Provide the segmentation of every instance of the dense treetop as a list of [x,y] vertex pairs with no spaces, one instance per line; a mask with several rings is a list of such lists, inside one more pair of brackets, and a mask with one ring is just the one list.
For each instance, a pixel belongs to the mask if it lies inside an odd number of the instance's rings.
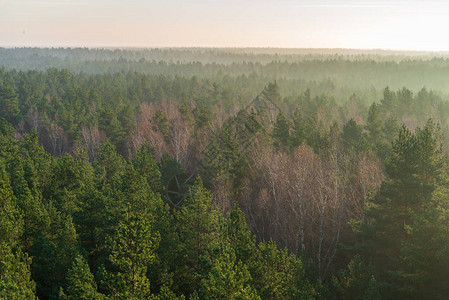
[[217,49],[57,49],[20,48],[0,50],[0,299],[245,299],[444,299],[447,294],[449,207],[447,156],[449,120],[446,83],[447,63],[444,53],[438,57],[425,53],[405,53],[370,51],[361,53],[347,50]]

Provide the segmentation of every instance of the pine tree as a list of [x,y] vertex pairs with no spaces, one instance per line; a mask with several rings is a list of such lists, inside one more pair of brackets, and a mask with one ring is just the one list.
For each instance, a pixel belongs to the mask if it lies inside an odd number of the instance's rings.
[[47,298],[56,297],[59,293],[60,287],[65,287],[66,284],[65,279],[74,259],[81,251],[80,243],[71,216],[62,216],[58,211],[49,211],[52,218],[52,223],[51,225],[56,232],[45,235],[42,235],[35,239],[31,248],[31,254],[33,258],[32,269],[33,278],[36,282],[37,286],[37,293],[40,298]]
[[203,184],[199,176],[190,190],[188,197],[184,201],[182,209],[175,211],[175,215],[178,225],[180,237],[180,241],[178,253],[183,259],[182,264],[175,273],[175,282],[178,286],[177,290],[186,295],[190,295],[194,290],[198,291],[201,279],[208,274],[210,265],[208,257],[206,255],[206,250],[210,248],[212,244],[217,243],[219,232],[219,212],[212,207],[212,194],[204,188]]
[[376,145],[381,141],[382,135],[382,121],[380,115],[380,111],[379,106],[375,103],[373,103],[370,107],[369,109],[367,121],[366,128],[368,132],[368,138],[370,142],[372,145]]
[[286,149],[290,136],[290,126],[289,122],[285,116],[282,112],[279,112],[275,122],[272,135],[273,135],[274,140],[274,144],[277,149]]
[[97,292],[97,286],[94,277],[89,268],[89,266],[85,259],[81,255],[77,255],[74,260],[71,268],[67,274],[67,287],[64,292],[61,288],[60,293],[60,297],[64,300],[96,300],[105,299],[105,296]]
[[384,90],[383,95],[383,99],[381,99],[381,109],[382,113],[385,117],[396,116],[397,99],[396,94],[389,89],[387,86]]
[[11,188],[8,177],[3,167],[3,161],[0,159],[0,299],[35,299],[35,284],[31,279],[31,274],[30,270],[31,260],[28,256],[22,252],[20,240],[24,229],[24,224],[21,211],[16,203],[16,199]]
[[355,256],[348,264],[347,268],[339,272],[338,276],[334,276],[332,280],[333,286],[337,295],[335,296],[339,299],[347,299],[374,300],[381,299],[381,297],[378,284],[374,277],[374,269],[372,265],[367,265],[361,260],[360,256]]
[[253,288],[248,284],[251,280],[251,276],[245,264],[241,261],[237,260],[234,251],[228,245],[224,244],[221,248],[218,254],[218,258],[213,261],[211,269],[207,277],[202,282],[200,292],[204,299],[243,299],[247,300],[252,299],[261,299]]
[[230,245],[235,252],[236,259],[246,263],[250,261],[257,252],[255,236],[251,232],[247,226],[244,213],[240,209],[238,205],[236,204],[230,213],[227,222],[225,229],[226,231],[224,235],[227,239]]
[[96,161],[94,162],[95,170],[95,174],[98,181],[100,185],[109,185],[111,180],[115,176],[119,176],[124,170],[125,164],[123,158],[118,154],[114,145],[107,141],[102,144],[99,150],[99,154]]
[[18,97],[14,90],[10,85],[11,84],[7,81],[0,85],[0,120],[2,117],[13,124],[17,124],[19,120],[20,112],[19,102]]
[[163,191],[161,173],[158,167],[155,157],[154,149],[150,147],[149,143],[144,143],[137,152],[133,159],[133,164],[135,169],[142,175],[146,178],[147,182],[153,191],[159,193]]
[[278,87],[277,81],[275,81],[271,83],[271,82],[266,86],[262,92],[262,96],[264,99],[273,103],[279,103],[281,99],[280,90],[279,85]]
[[25,230],[22,237],[24,250],[29,250],[33,242],[33,240],[41,234],[45,234],[49,229],[51,221],[44,204],[41,190],[40,188],[39,177],[34,168],[34,165],[27,153],[23,156],[18,154],[15,159],[10,161],[9,165],[11,181],[13,184],[14,193],[17,198],[18,205],[23,212],[23,219],[25,223]]
[[23,233],[24,229],[24,223],[22,213],[16,203],[16,198],[10,185],[8,177],[3,167],[3,162],[4,161],[0,160],[0,242],[4,243],[9,246],[13,248],[20,246],[20,239]]
[[153,298],[156,300],[185,300],[185,299],[184,295],[178,296],[166,286],[162,286],[161,290],[157,297]]
[[124,171],[120,176],[116,176],[112,179],[110,184],[105,191],[108,197],[107,209],[110,216],[112,224],[117,224],[123,217],[126,212],[139,212],[140,214],[150,216],[154,210],[157,203],[160,198],[159,194],[155,194],[150,188],[144,175],[137,172],[132,164],[127,164]]
[[189,192],[189,188],[193,183],[186,171],[184,167],[174,158],[170,156],[167,152],[163,152],[163,153],[160,159],[160,168],[162,180],[165,192],[164,199],[166,201],[173,207],[179,207],[185,197]]
[[369,146],[366,140],[365,136],[362,131],[362,127],[357,124],[353,119],[350,119],[343,127],[342,137],[343,141],[343,145],[349,150],[358,152],[362,151],[363,152],[367,151]]
[[36,299],[35,292],[36,285],[33,280],[32,282],[30,269],[31,259],[19,249],[15,251],[6,243],[0,240],[0,299]]
[[152,233],[150,225],[146,218],[138,214],[133,214],[127,213],[125,217],[118,226],[114,238],[109,240],[111,253],[109,259],[112,265],[111,270],[102,272],[103,276],[102,283],[105,289],[109,292],[108,296],[112,299],[147,299],[151,297],[150,286],[150,281],[146,275],[148,266],[155,258],[154,251],[158,246],[160,238],[158,234]]
[[300,259],[293,255],[288,253],[286,249],[282,250],[277,249],[276,245],[273,241],[266,243],[262,241],[259,245],[255,257],[247,264],[252,277],[251,286],[255,287],[259,295],[264,299],[314,299],[316,295],[314,288],[304,277],[304,271],[302,263]]
[[[403,297],[412,298],[418,295],[416,292],[422,282],[426,282],[431,261],[436,258],[430,254],[437,255],[443,248],[433,241],[437,238],[435,230],[422,224],[434,224],[438,218],[429,209],[432,205],[432,193],[441,181],[442,162],[442,151],[438,139],[437,129],[433,122],[429,120],[423,129],[418,129],[413,135],[404,125],[400,130],[398,138],[394,143],[391,154],[386,163],[386,171],[389,179],[383,182],[381,188],[372,201],[366,212],[367,222],[363,224],[361,232],[363,237],[362,252],[367,259],[372,259],[378,273],[377,279],[381,280],[386,287],[383,294],[388,298]],[[424,248],[419,246],[423,241],[419,236],[427,237],[423,240],[428,242]]]
[[212,118],[212,112],[210,106],[203,101],[197,101],[195,109],[193,110],[193,114],[195,118],[196,125],[198,128],[202,128],[207,125],[209,124],[209,122]]
[[306,134],[305,130],[306,125],[304,120],[300,112],[296,109],[292,117],[293,124],[292,125],[292,132],[290,136],[289,144],[291,149],[290,150],[294,149],[300,145],[305,142]]

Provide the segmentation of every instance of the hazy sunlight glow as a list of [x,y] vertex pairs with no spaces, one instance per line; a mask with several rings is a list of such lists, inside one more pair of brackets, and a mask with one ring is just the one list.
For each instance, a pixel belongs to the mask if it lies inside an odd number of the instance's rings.
[[449,26],[449,3],[440,0],[418,1],[312,0],[232,0],[224,1],[202,0],[131,0],[127,1],[111,0],[0,0],[0,46],[71,46],[94,47],[276,47],[303,48],[345,48],[448,51],[449,41],[444,32]]

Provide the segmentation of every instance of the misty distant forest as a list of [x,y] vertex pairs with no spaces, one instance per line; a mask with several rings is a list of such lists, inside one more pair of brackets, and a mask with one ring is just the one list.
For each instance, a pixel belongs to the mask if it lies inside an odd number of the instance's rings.
[[218,48],[130,49],[44,48],[0,48],[0,299],[374,299],[447,299],[449,294],[449,70],[449,53],[366,51],[335,49]]

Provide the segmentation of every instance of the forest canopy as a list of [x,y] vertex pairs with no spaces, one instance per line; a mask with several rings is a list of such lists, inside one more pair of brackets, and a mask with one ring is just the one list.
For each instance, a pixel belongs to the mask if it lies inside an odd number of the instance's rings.
[[0,48],[0,298],[10,299],[430,299],[446,299],[449,264],[449,200],[447,159],[449,118],[448,57],[424,52],[402,52],[304,49],[212,49],[200,48],[158,49]]

